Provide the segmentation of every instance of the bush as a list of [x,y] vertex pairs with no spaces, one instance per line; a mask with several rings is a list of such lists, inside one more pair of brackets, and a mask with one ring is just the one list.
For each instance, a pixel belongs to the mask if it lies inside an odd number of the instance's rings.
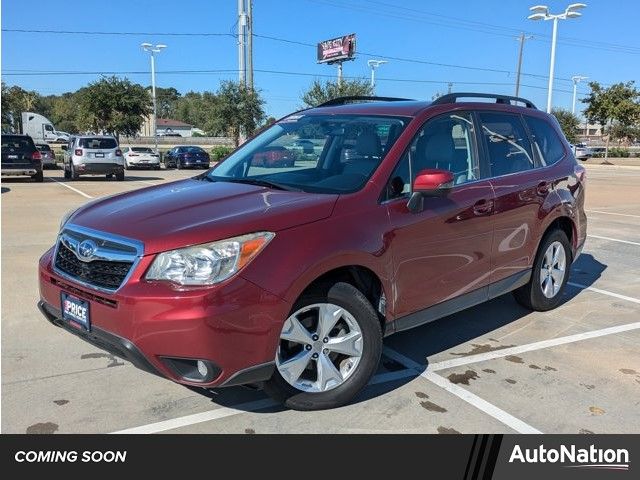
[[225,146],[217,146],[212,148],[211,152],[213,161],[219,161],[223,158],[230,154],[233,150],[233,148]]
[[626,158],[630,156],[630,153],[628,149],[617,147],[613,147],[609,149],[609,157]]

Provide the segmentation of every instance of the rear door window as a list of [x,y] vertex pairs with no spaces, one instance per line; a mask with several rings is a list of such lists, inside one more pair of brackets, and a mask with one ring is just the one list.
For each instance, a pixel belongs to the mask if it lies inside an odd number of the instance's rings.
[[535,167],[529,138],[519,115],[495,112],[479,112],[478,116],[481,123],[481,132],[488,154],[491,170],[491,175],[494,177],[526,171]]
[[91,149],[113,149],[117,148],[117,141],[113,138],[102,138],[96,137],[94,138],[84,138],[80,139],[79,146],[84,148]]
[[562,142],[556,130],[546,121],[540,118],[525,116],[525,120],[531,132],[533,141],[533,145],[538,155],[543,166],[553,165],[563,158],[565,154],[565,150]]

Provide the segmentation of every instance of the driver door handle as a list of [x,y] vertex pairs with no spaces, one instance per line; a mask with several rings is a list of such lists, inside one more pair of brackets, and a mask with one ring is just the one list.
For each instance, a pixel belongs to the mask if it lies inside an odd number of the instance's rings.
[[482,215],[488,215],[492,213],[494,208],[494,201],[492,200],[482,199],[475,203],[473,207],[474,214],[479,216]]

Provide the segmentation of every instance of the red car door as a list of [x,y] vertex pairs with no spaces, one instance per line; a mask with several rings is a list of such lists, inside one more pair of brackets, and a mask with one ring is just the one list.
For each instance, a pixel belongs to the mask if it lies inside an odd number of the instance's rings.
[[[394,267],[392,299],[390,303],[395,317],[407,317],[396,324],[396,329],[401,330],[427,321],[451,310],[458,310],[486,300],[490,269],[490,257],[493,233],[493,212],[494,199],[492,186],[480,163],[472,114],[455,111],[428,121],[418,133],[400,161],[390,179],[387,196],[387,206],[391,227],[391,245]],[[407,201],[416,172],[428,168],[437,168],[453,172],[455,186],[446,197],[424,197],[424,209],[416,214],[407,209]],[[425,309],[439,304],[436,309],[428,309],[434,314],[428,314]]]
[[539,232],[537,223],[540,210],[551,184],[541,176],[543,172],[537,167],[528,135],[520,115],[501,112],[479,112],[478,116],[485,150],[490,164],[492,178],[491,183],[495,193],[495,206],[494,210],[495,236],[492,251],[491,284],[502,281],[506,284],[512,282],[522,282],[526,278],[521,274],[531,267],[536,253]]

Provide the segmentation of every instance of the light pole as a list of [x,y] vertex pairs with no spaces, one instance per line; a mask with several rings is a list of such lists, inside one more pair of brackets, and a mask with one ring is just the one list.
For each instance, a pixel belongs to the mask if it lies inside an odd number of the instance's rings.
[[375,69],[379,67],[379,66],[383,64],[388,63],[388,61],[384,60],[374,60],[372,59],[367,61],[368,66],[371,68],[371,79],[370,83],[372,90],[375,88]]
[[153,110],[153,117],[152,126],[154,138],[155,149],[156,153],[158,151],[157,128],[157,111],[156,98],[155,75],[155,54],[161,52],[167,46],[163,44],[159,44],[153,45],[149,43],[142,43],[141,46],[145,52],[150,53],[151,63],[151,76],[152,88]]
[[550,68],[548,87],[547,110],[549,114],[551,110],[554,69],[558,21],[567,19],[580,17],[582,14],[578,11],[588,5],[581,3],[575,3],[568,6],[562,14],[550,14],[548,6],[542,5],[533,6],[529,10],[534,13],[528,16],[528,19],[533,20],[553,20],[553,27],[551,51]]
[[585,76],[575,75],[577,76],[572,76],[573,86],[572,108],[572,113],[575,114],[576,103],[577,95],[577,85],[583,80],[589,79],[587,78],[589,77]]

